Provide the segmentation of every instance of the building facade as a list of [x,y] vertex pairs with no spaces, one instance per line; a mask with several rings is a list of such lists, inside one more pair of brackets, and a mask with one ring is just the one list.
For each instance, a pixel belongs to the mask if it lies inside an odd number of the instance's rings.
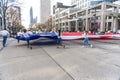
[[46,22],[45,23],[45,24],[47,28],[47,30],[48,32],[53,31],[54,26],[52,26],[52,16],[49,16]]
[[30,25],[33,25],[33,9],[34,8],[30,7]]
[[107,2],[103,2],[101,3],[100,3],[96,5],[80,10],[76,9],[76,11],[74,8],[62,9],[60,8],[56,9],[55,13],[53,17],[54,21],[53,19],[54,23],[52,24],[55,24],[56,28],[61,29],[63,31],[85,31],[85,30],[89,31],[102,32],[111,31],[116,32],[119,28],[120,30],[120,25],[118,25],[118,18],[119,10],[120,6],[119,5]]
[[91,6],[95,5],[102,2],[114,2],[118,0],[72,0],[71,3],[71,5],[76,5],[75,8],[77,8],[82,9],[87,8]]
[[9,3],[17,1],[15,0],[8,0]]
[[34,19],[33,17],[33,23],[36,24],[37,22],[37,15]]
[[50,15],[51,11],[50,13],[51,9],[51,1],[49,0],[40,0],[40,23],[45,23],[45,22]]

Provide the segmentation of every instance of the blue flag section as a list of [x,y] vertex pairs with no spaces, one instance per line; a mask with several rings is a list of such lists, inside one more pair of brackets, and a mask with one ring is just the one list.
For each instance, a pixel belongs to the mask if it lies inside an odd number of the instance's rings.
[[[29,40],[33,40],[37,39],[42,38],[54,39],[58,39],[58,37],[57,33],[53,32],[51,33],[41,33],[33,34],[29,34]],[[23,40],[21,41],[26,41],[26,38],[22,35],[23,36],[15,37],[15,39]]]
[[51,33],[40,33],[40,37],[42,37],[52,39],[58,39],[58,37],[57,33],[53,32]]

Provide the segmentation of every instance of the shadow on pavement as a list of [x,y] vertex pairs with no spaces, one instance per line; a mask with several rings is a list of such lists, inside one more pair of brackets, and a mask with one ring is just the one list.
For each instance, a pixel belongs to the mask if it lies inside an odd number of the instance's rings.
[[0,51],[4,50],[3,49],[3,48],[4,47],[0,48]]
[[[52,40],[48,39],[40,40],[41,39],[38,40],[30,41],[30,45],[34,47],[38,47],[47,46],[55,46],[56,44],[56,40]],[[21,41],[20,43],[15,46],[22,46],[20,47],[24,46],[27,46],[27,42],[25,42],[21,44]]]

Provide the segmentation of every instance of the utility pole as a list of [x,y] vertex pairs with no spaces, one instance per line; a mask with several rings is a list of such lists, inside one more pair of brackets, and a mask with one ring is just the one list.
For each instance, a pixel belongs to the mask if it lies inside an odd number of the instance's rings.
[[61,30],[60,19],[60,9],[59,7],[58,19],[58,35],[61,36]]

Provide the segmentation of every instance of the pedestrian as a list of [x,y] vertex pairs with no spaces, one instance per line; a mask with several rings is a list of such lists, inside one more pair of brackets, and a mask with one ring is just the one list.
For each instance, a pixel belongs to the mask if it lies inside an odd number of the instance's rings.
[[3,39],[2,44],[4,48],[6,45],[7,39],[9,35],[9,32],[6,30],[2,30],[2,35]]
[[89,43],[88,32],[89,31],[85,31],[84,34],[84,48],[85,46],[89,46],[93,47],[93,45]]
[[63,46],[64,49],[65,47],[65,46],[62,42],[61,35],[61,31],[59,29],[58,33],[59,31],[57,42],[57,48],[60,48],[58,47]]
[[26,32],[30,35],[34,34],[33,33],[30,29]]
[[23,35],[25,38],[27,42],[27,46],[29,49],[29,46],[32,50],[32,47],[30,45],[30,38],[29,34],[26,29],[23,29]]
[[20,40],[20,36],[24,35],[23,34],[22,30],[21,29],[18,33],[17,31],[17,36],[18,44]]

